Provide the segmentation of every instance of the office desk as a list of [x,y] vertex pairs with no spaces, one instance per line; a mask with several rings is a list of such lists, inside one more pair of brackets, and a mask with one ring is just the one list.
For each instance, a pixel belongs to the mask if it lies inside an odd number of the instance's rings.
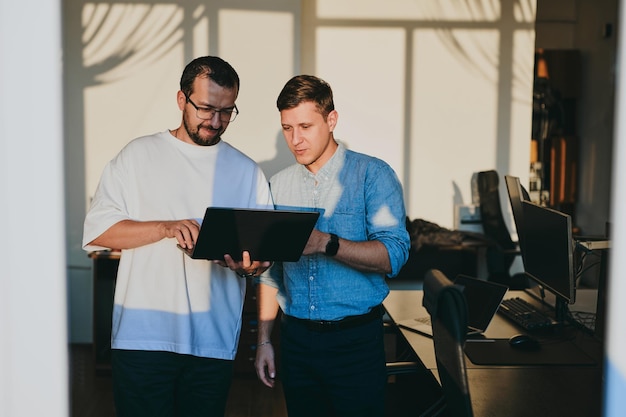
[[[475,416],[505,416],[509,417],[522,416],[549,416],[588,417],[601,415],[602,381],[602,347],[600,342],[584,332],[568,328],[568,334],[577,346],[596,361],[596,365],[545,365],[523,366],[495,366],[475,365],[466,356],[467,374]],[[422,290],[397,290],[390,293],[383,304],[392,322],[428,314],[422,306]],[[438,380],[437,366],[432,339],[412,331],[399,328],[401,334],[426,367]],[[515,334],[524,333],[521,329],[497,313],[485,334],[487,339],[506,339]],[[510,291],[505,297],[519,296],[533,302],[532,298],[522,291]],[[540,339],[560,336],[557,334],[541,334]],[[419,387],[416,387],[416,395],[419,395]]]

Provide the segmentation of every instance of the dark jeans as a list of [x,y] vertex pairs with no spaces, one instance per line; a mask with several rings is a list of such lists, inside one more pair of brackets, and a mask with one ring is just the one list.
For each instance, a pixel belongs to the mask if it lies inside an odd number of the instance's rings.
[[113,390],[117,417],[223,417],[233,372],[233,361],[204,358],[167,352],[119,350],[113,349],[112,354]]
[[384,340],[384,329],[381,317],[370,322],[349,329],[322,332],[309,329],[306,325],[296,322],[283,320],[281,327],[281,366],[280,371],[289,417],[380,417],[384,415],[385,388],[387,380],[385,363]]

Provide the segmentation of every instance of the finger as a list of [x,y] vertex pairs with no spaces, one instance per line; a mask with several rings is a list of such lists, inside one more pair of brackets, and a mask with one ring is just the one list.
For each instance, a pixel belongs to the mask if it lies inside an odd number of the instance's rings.
[[187,248],[193,248],[193,247],[195,240],[193,237],[192,232],[189,226],[188,225],[184,223],[180,225],[179,230],[181,237]]
[[273,263],[268,261],[258,262],[258,261],[254,263],[253,264],[253,265],[256,271],[256,276],[260,276],[262,274],[271,267]]
[[267,368],[266,369],[268,378],[273,382],[276,376],[276,372],[274,364],[274,362],[272,361],[267,364]]
[[249,251],[243,251],[242,256],[242,266],[243,264],[245,268],[249,268],[252,267],[252,263],[251,258]]
[[199,235],[200,227],[199,223],[195,220],[191,220],[191,224],[189,228],[191,235],[193,245],[197,242],[197,239]]
[[273,381],[268,379],[264,377],[260,378],[261,382],[268,387],[273,388],[274,384],[274,382]]
[[191,246],[189,246],[189,242],[185,239],[184,233],[180,229],[176,229],[173,233],[174,237],[177,241],[180,246],[184,248],[191,248]]
[[241,277],[246,278],[253,276],[254,275],[243,266],[243,262],[235,262],[233,258],[228,254],[224,254],[224,264],[238,275]]
[[260,381],[265,385],[271,388],[273,388],[275,382],[273,378],[269,378],[267,373],[265,367],[260,368],[262,369],[257,369],[257,375]]
[[265,373],[264,372],[264,367],[258,359],[256,359],[254,364],[256,373],[259,380],[263,381]]
[[171,229],[172,237],[175,237],[180,245],[185,248],[193,248],[199,234],[199,224],[196,220],[192,219],[187,219],[178,221],[172,223]]
[[240,267],[239,263],[235,262],[233,258],[228,254],[225,254],[224,257],[224,261],[225,263],[231,270],[236,271],[239,269],[240,269]]
[[266,385],[270,387],[274,387],[275,381],[275,374],[271,372],[266,368],[264,378],[266,382]]
[[260,269],[268,269],[273,263],[274,262],[266,261],[254,261],[252,265],[252,267]]
[[264,272],[267,268],[263,266],[263,263],[258,261],[253,261],[249,269],[251,270],[251,273],[257,276]]

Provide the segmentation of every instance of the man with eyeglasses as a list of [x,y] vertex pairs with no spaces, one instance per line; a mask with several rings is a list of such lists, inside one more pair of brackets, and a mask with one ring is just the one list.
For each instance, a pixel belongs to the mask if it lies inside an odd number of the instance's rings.
[[223,416],[232,376],[233,363],[241,327],[241,317],[246,281],[240,277],[258,275],[269,267],[269,262],[254,261],[245,251],[241,262],[236,262],[228,256],[222,261],[193,260],[176,247],[191,248],[195,244],[200,226],[198,221],[208,206],[248,208],[273,208],[267,180],[259,167],[253,160],[222,140],[222,136],[239,112],[235,103],[239,90],[239,77],[231,65],[217,57],[207,56],[195,59],[185,67],[176,99],[183,118],[179,127],[133,140],[106,166],[85,220],[83,246],[88,251],[110,248],[122,249],[117,278],[113,315],[112,342],[112,365],[115,407],[117,417],[194,416]]

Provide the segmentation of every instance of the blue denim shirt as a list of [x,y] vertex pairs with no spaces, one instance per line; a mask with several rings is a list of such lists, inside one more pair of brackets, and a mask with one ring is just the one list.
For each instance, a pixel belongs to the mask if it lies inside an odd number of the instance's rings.
[[[317,210],[321,213],[315,228],[323,232],[334,233],[341,238],[356,241],[379,240],[387,249],[392,270],[390,277],[396,276],[409,257],[410,240],[405,221],[406,216],[401,185],[390,165],[376,158],[348,150],[341,143],[334,155],[315,175],[299,164],[288,167],[271,178],[270,183],[272,194],[277,209]],[[279,289],[278,301],[284,313],[300,318],[315,320],[337,320],[347,316],[364,314],[381,303],[389,291],[384,274],[359,271],[322,254],[301,257],[298,262],[277,263],[259,281]]]

